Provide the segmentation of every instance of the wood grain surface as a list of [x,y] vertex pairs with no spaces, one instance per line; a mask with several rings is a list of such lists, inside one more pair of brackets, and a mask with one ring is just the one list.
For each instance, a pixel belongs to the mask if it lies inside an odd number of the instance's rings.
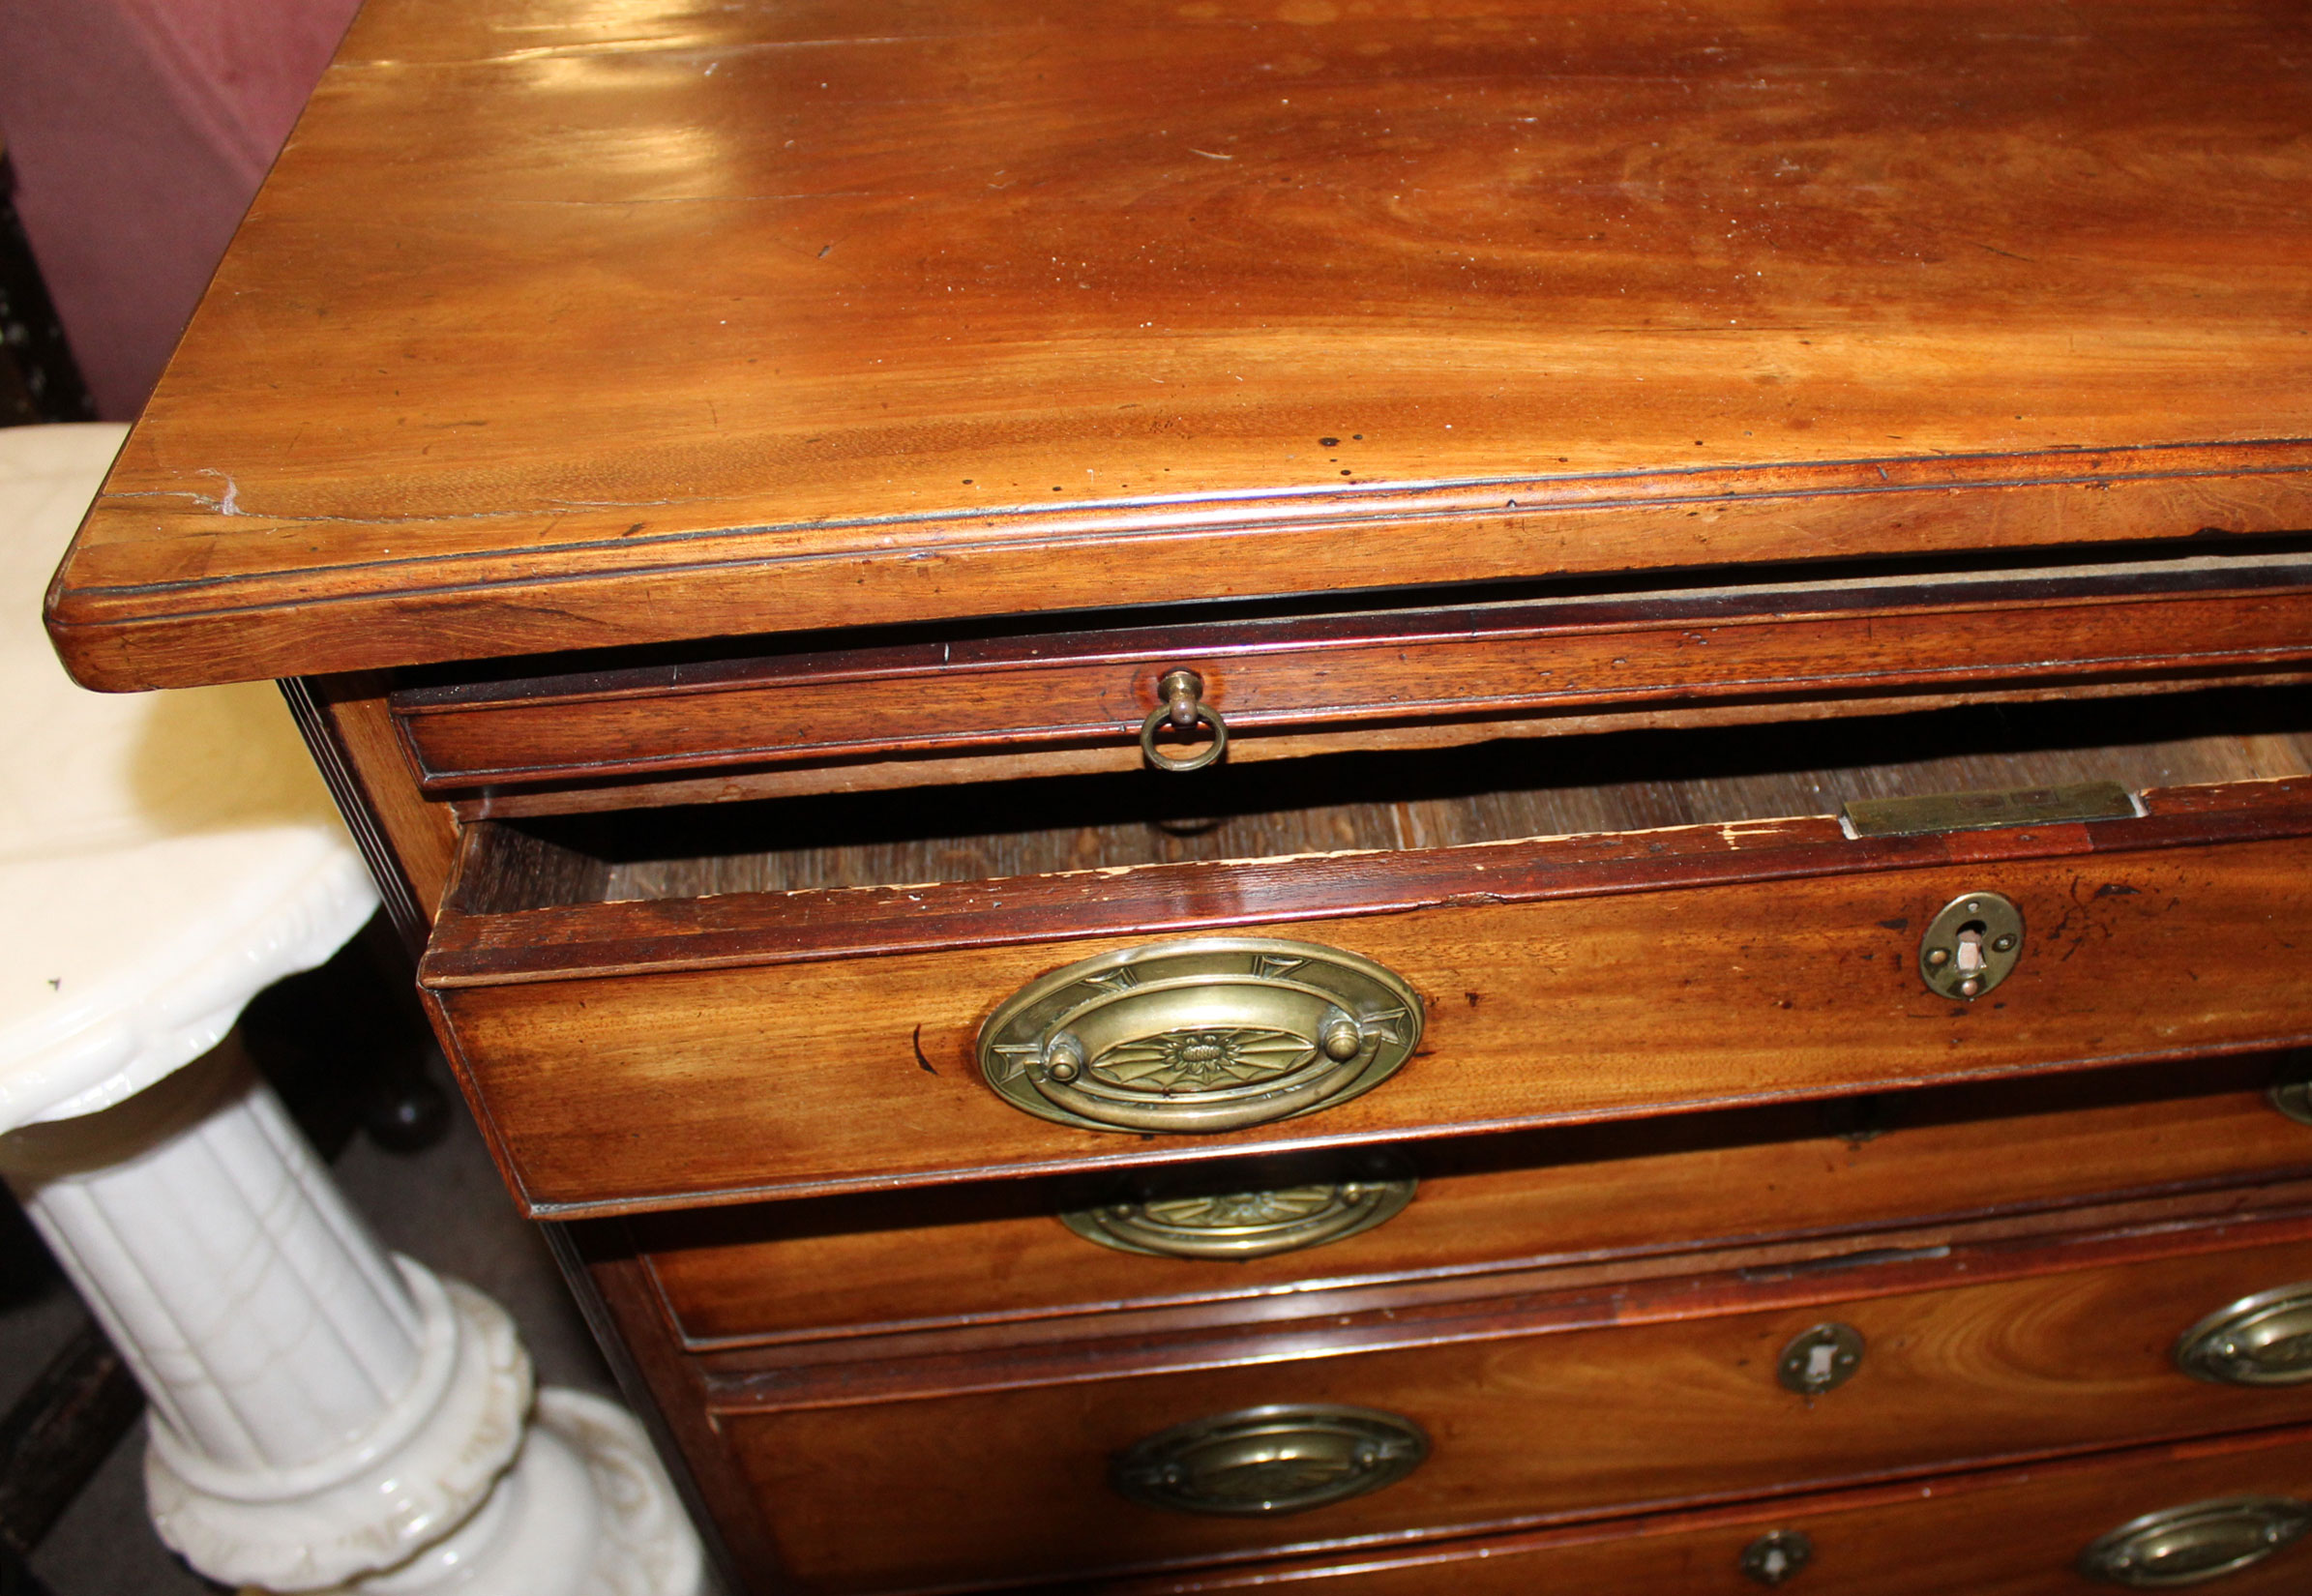
[[[1914,1472],[2302,1420],[2312,1415],[2312,1388],[2220,1388],[2182,1376],[2169,1357],[2176,1337],[2205,1312],[2312,1272],[2312,1248],[2301,1242],[2072,1268],[2060,1244],[2041,1253],[2042,1274],[1876,1295],[1849,1277],[1818,1300],[1746,1312],[1731,1298],[1683,1316],[1532,1333],[1374,1352],[1334,1352],[1318,1338],[1281,1333],[1272,1348],[1228,1367],[904,1402],[754,1411],[726,1404],[722,1421],[796,1581],[809,1590],[911,1589],[1278,1551],[1474,1531],[1857,1483]],[[1351,1501],[1274,1519],[1213,1519],[1129,1504],[1107,1484],[1108,1459],[1142,1436],[1194,1418],[1276,1403],[1349,1404],[1403,1414],[1432,1437],[1432,1456],[1406,1481]],[[1773,1363],[1791,1338],[1828,1318],[1853,1325],[1867,1343],[1859,1373],[1841,1388],[1809,1400],[1778,1385]]]
[[1798,12],[1761,0],[1602,12],[1563,0],[1126,0],[1056,15],[1023,0],[823,0],[764,12],[689,1],[373,0],[313,96],[51,593],[50,621],[73,669],[112,689],[810,628],[1443,581],[2303,529],[2312,519],[2307,85],[2287,7],[2143,0],[2102,7],[1833,0]]
[[[1010,885],[951,889],[978,935],[951,945],[934,917],[909,927],[905,900],[939,898],[938,887],[893,894],[895,945],[936,949],[834,959],[797,939],[796,922],[874,906],[871,893],[690,900],[442,920],[423,979],[519,1197],[538,1211],[632,1208],[1008,1172],[1022,1173],[1640,1113],[2312,1041],[2298,949],[2312,934],[2312,840],[2125,849],[2167,823],[2157,818],[2044,830],[1848,843],[1829,822],[1644,834],[1621,861],[1556,873],[1508,846],[1430,854],[1446,862],[1436,898],[1388,901],[1396,882],[1325,881],[1324,890],[1378,888],[1354,918],[1266,919],[1261,872],[1231,866],[1152,866],[1136,872],[1215,871],[1178,919],[1158,923],[1127,898],[1132,934],[1082,935],[1100,901],[1077,890],[1010,930],[994,914]],[[1055,1126],[1007,1106],[978,1078],[974,1037],[994,1005],[1049,969],[1170,932],[1242,923],[1373,958],[1408,980],[1429,1010],[1422,1046],[1400,1073],[1365,1096],[1298,1120],[1220,1136],[1145,1138]],[[1919,928],[1956,895],[2001,890],[2033,927],[2015,975],[1972,1007],[1935,998],[1915,972]],[[1645,854],[1652,839],[1704,842],[1718,884],[1704,886]],[[490,946],[440,957],[480,919],[495,919]],[[716,927],[727,905],[771,911],[753,926]],[[1308,866],[1286,865],[1276,879],[1281,907]],[[653,910],[648,935],[627,917]]]
[[708,1560],[729,1589],[750,1596],[790,1596],[793,1587],[785,1581],[760,1513],[707,1405],[697,1360],[686,1357],[667,1336],[655,1294],[635,1258],[621,1249],[600,1249],[606,1227],[549,1226],[545,1228],[625,1395],[670,1466],[669,1475],[705,1539]]
[[[2288,1429],[2009,1468],[1939,1476],[1932,1481],[1767,1501],[1459,1543],[1439,1548],[1098,1584],[1099,1596],[1182,1596],[1279,1589],[1319,1596],[1430,1596],[1447,1589],[1467,1596],[1529,1596],[1534,1591],[1661,1596],[1753,1596],[1762,1586],[1739,1570],[1742,1553],[1758,1537],[1777,1531],[1802,1533],[1812,1542],[1813,1559],[1795,1588],[1838,1591],[1839,1596],[2076,1596],[2091,1586],[2073,1570],[2078,1553],[2101,1535],[2145,1514],[2215,1498],[2255,1495],[2312,1500],[2312,1432]],[[2300,1544],[2211,1586],[2223,1596],[2278,1596],[2304,1588],[2312,1545]]]
[[[2312,1175],[2312,1130],[2274,1111],[2263,1094],[2275,1061],[2251,1056],[1875,1096],[1864,1101],[1746,1109],[1405,1146],[1420,1181],[1413,1204],[1378,1228],[1321,1248],[1247,1260],[1157,1257],[1104,1249],[1059,1224],[1057,1212],[1140,1192],[1142,1180],[1015,1181],[637,1218],[629,1230],[668,1317],[694,1349],[1055,1316],[1077,1318],[1075,1333],[1112,1333],[1085,1317],[1165,1306],[1251,1302],[1272,1316],[1288,1296],[1680,1252],[1747,1242],[1796,1252],[1922,1244],[1934,1238],[1867,1239],[1875,1230]],[[1272,1178],[1259,1163],[1175,1172],[1225,1193]],[[1354,1149],[1331,1157],[1344,1171],[1361,1167]]]
[[485,787],[501,813],[512,786],[606,781],[773,762],[835,762],[1107,746],[1134,752],[1167,672],[1187,667],[1200,677],[1201,704],[1226,717],[1233,758],[1257,757],[1271,734],[1361,728],[1368,748],[1397,747],[1403,726],[1523,718],[1529,732],[1553,730],[1582,713],[1832,702],[2188,681],[2215,675],[2288,674],[2312,656],[2311,564],[2289,558],[2175,559],[2093,571],[1739,588],[1232,623],[1191,622],[1068,634],[973,637],[736,660],[697,660],[409,689],[394,695],[393,711],[430,793]]

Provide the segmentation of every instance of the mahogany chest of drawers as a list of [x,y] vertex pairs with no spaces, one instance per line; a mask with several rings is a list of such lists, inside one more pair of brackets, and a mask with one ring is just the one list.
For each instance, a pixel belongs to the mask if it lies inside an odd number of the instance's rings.
[[1514,0],[1123,0],[1106,5],[371,0],[273,174],[49,596],[59,649],[102,688],[280,677],[412,942],[428,1005],[517,1199],[541,1220],[747,1590],[809,1593],[1630,1590],[2045,1591],[2195,1583],[2297,1589],[2312,1552],[2312,46],[2289,7],[1712,2],[1670,11]]

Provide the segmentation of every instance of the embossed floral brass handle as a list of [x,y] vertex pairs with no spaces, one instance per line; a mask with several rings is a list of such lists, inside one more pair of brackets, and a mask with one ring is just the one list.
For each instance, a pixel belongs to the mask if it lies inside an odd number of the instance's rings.
[[1363,1494],[1405,1478],[1429,1455],[1428,1436],[1408,1419],[1379,1410],[1331,1404],[1285,1404],[1250,1408],[1181,1424],[1142,1439],[1114,1460],[1111,1480],[1121,1493],[1138,1502],[1177,1511],[1225,1516],[1267,1516],[1306,1511]]
[[1159,943],[1082,961],[1036,981],[1000,1006],[982,1028],[977,1049],[984,1076],[1008,1102],[1043,1117],[1088,1128],[1155,1133],[1210,1133],[1258,1125],[1321,1108],[1363,1093],[1402,1066],[1420,1040],[1421,1003],[1408,986],[1382,965],[1342,950],[1288,940],[1212,937]]
[[2078,1570],[2090,1579],[2132,1588],[2175,1588],[2211,1581],[2256,1564],[2302,1537],[2312,1526],[2312,1505],[2287,1497],[2240,1496],[2213,1499],[2144,1515],[2101,1536],[2081,1553]]
[[1410,1203],[1418,1184],[1409,1159],[1387,1150],[1365,1150],[1350,1154],[1321,1154],[1147,1174],[1058,1216],[1072,1230],[1088,1240],[1123,1252],[1194,1259],[1245,1259],[1325,1246],[1377,1227]]
[[2179,1367],[2193,1377],[2214,1383],[2255,1386],[2293,1385],[2312,1381],[2312,1283],[2299,1283],[2255,1294],[2216,1310],[2187,1329],[2179,1339],[2174,1355]]

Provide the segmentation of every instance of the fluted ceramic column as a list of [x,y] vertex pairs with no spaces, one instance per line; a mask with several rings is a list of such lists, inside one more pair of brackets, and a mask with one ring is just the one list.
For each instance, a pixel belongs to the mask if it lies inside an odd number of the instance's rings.
[[571,1391],[532,1392],[530,1364],[512,1323],[489,1297],[383,1251],[351,1211],[241,1051],[232,1020],[262,986],[326,960],[373,911],[377,897],[278,698],[268,684],[109,698],[66,680],[38,627],[39,594],[123,429],[63,427],[0,431],[0,1169],[151,1397],[147,1493],[160,1535],[203,1575],[262,1591],[459,1592],[461,1596],[695,1596],[702,1579],[698,1544],[638,1426],[621,1407]]
[[345,1204],[275,1097],[251,1071],[234,1035],[202,1059],[113,1109],[0,1136],[0,1168],[150,1395],[154,1409],[146,1470],[154,1522],[165,1541],[210,1578],[274,1590],[489,1590],[535,1596],[693,1591],[699,1581],[696,1542],[672,1512],[642,1436],[622,1409],[572,1392],[550,1393],[525,1438],[532,1395],[529,1363],[509,1319],[488,1297],[384,1252]]

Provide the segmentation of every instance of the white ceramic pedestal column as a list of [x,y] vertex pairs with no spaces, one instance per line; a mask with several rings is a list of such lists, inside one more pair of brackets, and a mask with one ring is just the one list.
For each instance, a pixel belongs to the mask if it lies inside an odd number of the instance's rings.
[[263,985],[326,959],[375,908],[375,894],[270,686],[113,698],[83,693],[62,675],[38,627],[38,594],[122,435],[114,427],[0,429],[0,1169],[138,1377],[153,1404],[147,1463],[148,1497],[161,1536],[208,1577],[260,1590],[530,1596],[695,1596],[703,1579],[698,1545],[637,1425],[616,1405],[571,1391],[532,1393],[530,1365],[512,1323],[489,1297],[384,1252],[351,1212],[241,1051],[231,1020]]
[[697,1543],[674,1512],[643,1436],[623,1409],[574,1392],[546,1393],[531,1427],[531,1369],[511,1321],[488,1297],[383,1252],[345,1205],[273,1095],[251,1072],[234,1036],[199,1061],[114,1108],[0,1136],[0,1169],[153,1399],[146,1472],[153,1519],[163,1540],[212,1579],[272,1590],[499,1591],[534,1596],[694,1591],[698,1581]]

